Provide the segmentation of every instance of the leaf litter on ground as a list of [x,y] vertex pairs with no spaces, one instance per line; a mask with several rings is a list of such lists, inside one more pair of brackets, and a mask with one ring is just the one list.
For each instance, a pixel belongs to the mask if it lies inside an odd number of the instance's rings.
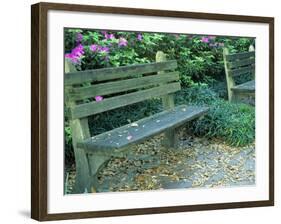
[[[119,191],[153,190],[164,189],[172,184],[173,188],[204,187],[216,187],[238,185],[250,185],[255,183],[255,171],[254,167],[255,161],[255,147],[254,143],[245,147],[237,147],[229,146],[217,139],[211,141],[207,139],[188,136],[182,130],[179,135],[179,144],[177,148],[166,148],[161,145],[164,139],[164,134],[159,135],[148,140],[143,143],[133,146],[128,150],[125,157],[112,158],[104,168],[100,172],[98,176],[100,188],[96,192]],[[73,170],[69,172],[68,188],[67,193],[71,193],[74,184],[75,172]],[[245,163],[248,163],[253,164],[253,168],[249,170],[245,170]]]

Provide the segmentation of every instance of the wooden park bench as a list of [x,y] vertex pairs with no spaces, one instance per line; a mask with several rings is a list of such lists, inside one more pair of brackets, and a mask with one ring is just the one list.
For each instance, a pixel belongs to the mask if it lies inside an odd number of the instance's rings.
[[[223,48],[223,55],[225,70],[227,86],[228,96],[228,101],[237,101],[242,99],[246,97],[250,97],[254,98],[255,94],[255,52],[253,46],[250,46],[249,52],[230,54],[227,48]],[[253,80],[237,85],[235,83],[235,78],[238,76],[244,75],[249,74],[252,76]]]
[[[72,138],[75,157],[76,169],[75,193],[90,192],[92,187],[97,185],[97,175],[102,165],[111,158],[134,144],[139,143],[153,136],[164,132],[167,140],[166,147],[173,147],[176,142],[176,138],[175,129],[186,122],[194,119],[206,113],[208,108],[204,107],[180,105],[175,107],[173,94],[181,89],[178,72],[174,71],[177,67],[177,62],[174,60],[144,64],[80,71],[76,71],[73,65],[67,61],[65,64],[65,102],[72,132]],[[158,97],[162,97],[163,111],[135,122],[112,130],[95,136],[91,136],[88,123],[88,117],[100,113]],[[104,100],[98,101],[94,100],[94,96],[103,96]],[[89,85],[80,85],[87,83]]]

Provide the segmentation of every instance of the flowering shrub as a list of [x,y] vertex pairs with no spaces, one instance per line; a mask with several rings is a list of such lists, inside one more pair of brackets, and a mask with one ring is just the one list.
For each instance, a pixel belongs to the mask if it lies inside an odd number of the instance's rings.
[[70,53],[65,54],[65,57],[70,59],[70,60],[73,64],[77,64],[80,63],[80,59],[81,60],[84,53],[84,49],[83,45],[80,44],[78,45],[70,51],[72,52]]
[[233,52],[238,52],[247,51],[250,44],[254,44],[254,38],[248,38],[222,37],[207,35],[193,35],[153,33],[125,32],[98,31],[75,29],[65,29],[65,57],[69,58],[78,70],[93,69],[116,66],[128,65],[142,63],[146,63],[155,61],[155,53],[160,50],[167,54],[168,59],[176,59],[178,62],[181,81],[183,85],[188,86],[198,83],[208,83],[214,80],[220,80],[224,78],[224,69],[222,59],[222,47],[226,46]]

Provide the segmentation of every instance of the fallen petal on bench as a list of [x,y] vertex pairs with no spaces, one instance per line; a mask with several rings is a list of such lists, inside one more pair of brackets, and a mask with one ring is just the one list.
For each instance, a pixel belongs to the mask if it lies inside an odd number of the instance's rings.
[[[173,129],[185,123],[201,116],[207,113],[208,109],[207,107],[191,106],[181,105],[176,107],[172,110],[167,110],[142,119],[137,122],[141,129],[136,129],[129,124],[110,131],[103,133],[92,138],[87,139],[83,142],[78,143],[78,147],[80,147],[90,151],[99,151],[111,153],[111,149],[118,149],[130,145],[130,144],[142,142],[148,138],[161,133],[169,129]],[[120,136],[120,133],[127,133],[127,135]],[[112,143],[109,141],[118,142],[119,144]],[[135,135],[128,134],[133,132]],[[160,122],[156,122],[159,120]]]
[[130,135],[128,137],[127,135],[127,140],[130,140],[134,137]]

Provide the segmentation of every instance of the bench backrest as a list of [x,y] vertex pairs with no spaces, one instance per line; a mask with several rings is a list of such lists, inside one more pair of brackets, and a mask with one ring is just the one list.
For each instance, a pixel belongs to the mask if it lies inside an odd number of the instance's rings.
[[252,46],[251,46],[249,50],[249,52],[238,53],[230,54],[228,53],[228,49],[225,48],[224,51],[224,59],[226,68],[228,72],[228,75],[234,77],[241,75],[250,73],[251,74],[252,74],[254,78],[255,70],[255,52]]
[[[67,104],[70,110],[70,115],[72,119],[84,118],[99,113],[150,99],[154,97],[158,97],[171,94],[181,89],[178,72],[174,71],[177,67],[177,63],[174,59],[169,61],[116,67],[82,71],[66,72],[64,80],[65,80],[65,91]],[[98,96],[102,96],[103,100],[97,101],[94,99]],[[65,63],[69,63],[67,60]],[[72,65],[66,65],[66,67]]]
[[235,82],[235,77],[245,74],[250,74],[253,78],[254,80],[255,76],[255,51],[253,46],[251,45],[249,48],[249,52],[248,52],[229,54],[229,50],[226,48],[223,49],[223,55],[225,71],[227,87],[229,101],[231,101],[233,97],[232,88],[236,85]]

